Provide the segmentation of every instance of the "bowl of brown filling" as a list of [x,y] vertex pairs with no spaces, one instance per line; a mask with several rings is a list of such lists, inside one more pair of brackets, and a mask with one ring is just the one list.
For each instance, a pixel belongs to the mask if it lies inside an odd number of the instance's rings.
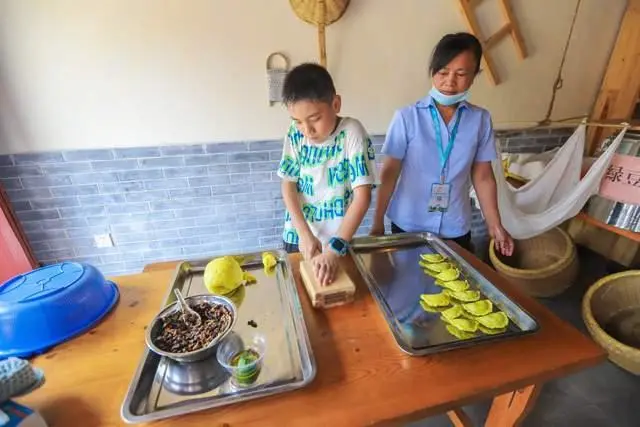
[[147,330],[145,339],[148,347],[157,354],[179,362],[189,362],[202,360],[215,355],[218,343],[232,330],[237,318],[236,308],[232,301],[225,297],[204,294],[206,295],[196,295],[185,298],[185,302],[195,311],[199,314],[202,321],[197,325],[185,322],[177,302],[166,307],[153,319]]

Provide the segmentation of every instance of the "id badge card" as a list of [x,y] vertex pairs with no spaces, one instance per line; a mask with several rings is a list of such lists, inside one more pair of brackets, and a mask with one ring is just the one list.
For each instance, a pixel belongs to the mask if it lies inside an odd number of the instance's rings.
[[429,203],[429,212],[446,212],[449,206],[450,194],[451,187],[450,184],[433,183],[431,189],[431,197]]

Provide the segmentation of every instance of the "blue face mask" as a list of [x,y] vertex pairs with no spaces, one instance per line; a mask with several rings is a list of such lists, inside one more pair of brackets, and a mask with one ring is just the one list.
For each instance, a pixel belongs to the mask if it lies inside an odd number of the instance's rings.
[[468,97],[468,90],[454,95],[447,95],[442,93],[433,86],[430,91],[431,97],[438,103],[445,106],[450,106],[466,100]]

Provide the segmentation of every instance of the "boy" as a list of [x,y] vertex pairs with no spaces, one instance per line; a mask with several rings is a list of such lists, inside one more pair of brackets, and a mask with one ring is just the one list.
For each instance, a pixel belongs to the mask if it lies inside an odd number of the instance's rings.
[[349,242],[360,225],[370,205],[372,188],[376,183],[375,154],[370,139],[360,122],[352,118],[339,116],[341,101],[328,71],[320,65],[307,63],[296,67],[289,72],[283,85],[283,100],[292,119],[284,144],[283,154],[278,173],[282,180],[282,194],[287,211],[283,235],[285,250],[292,252],[300,251],[306,260],[311,259],[317,279],[323,286],[333,281],[337,268],[338,257],[346,255]]

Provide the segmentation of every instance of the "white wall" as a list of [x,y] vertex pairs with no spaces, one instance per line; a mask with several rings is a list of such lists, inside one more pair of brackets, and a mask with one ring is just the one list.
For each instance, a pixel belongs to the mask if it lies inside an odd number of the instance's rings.
[[[286,0],[0,0],[0,154],[61,149],[281,138],[288,119],[281,106],[269,107],[266,98],[265,59],[270,52],[285,51],[294,63],[317,59],[316,29],[295,17]],[[345,113],[361,118],[371,133],[384,133],[394,109],[420,98],[429,87],[426,69],[431,50],[443,33],[467,30],[455,0],[353,0],[343,19],[327,28],[328,66],[344,99]],[[507,126],[506,122],[539,120],[544,116],[577,0],[511,0],[531,56],[520,62],[509,38],[492,52],[503,82],[495,88],[482,76],[473,87],[472,101],[491,109],[497,127]],[[565,69],[564,86],[557,101],[556,118],[588,113],[594,100],[625,6],[625,0],[583,0]],[[495,31],[501,24],[496,0],[485,0],[478,11],[483,26]]]

